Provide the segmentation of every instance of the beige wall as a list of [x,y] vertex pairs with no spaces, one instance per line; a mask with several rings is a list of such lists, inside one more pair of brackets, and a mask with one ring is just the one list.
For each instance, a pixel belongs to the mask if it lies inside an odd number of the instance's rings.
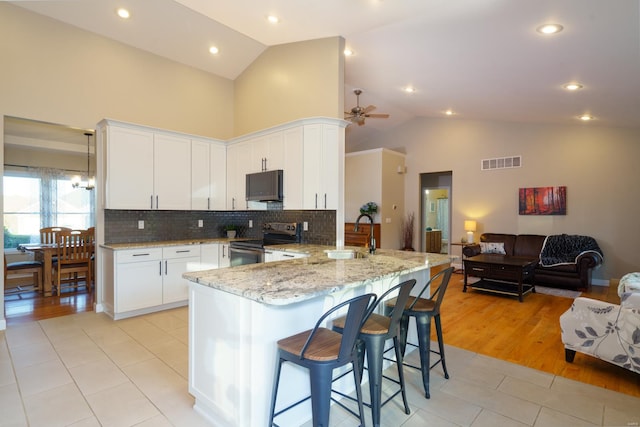
[[318,116],[336,118],[342,118],[344,105],[344,40],[340,37],[328,38],[281,45],[270,47],[247,68],[235,81],[235,137],[301,118]]
[[233,136],[233,81],[182,65],[39,15],[0,1],[0,114],[93,129],[98,121],[105,117],[205,136],[225,139]]
[[374,217],[374,221],[381,224],[381,241],[378,247],[392,249],[400,249],[402,245],[401,234],[401,224],[404,214],[404,175],[398,173],[398,166],[403,167],[405,162],[404,154],[384,149],[376,149],[349,153],[345,158],[345,222],[354,222],[359,214],[359,208],[367,202],[372,201],[378,205],[378,212]]
[[[465,219],[477,219],[478,235],[483,232],[555,234],[583,234],[595,237],[605,254],[605,264],[593,273],[596,280],[620,277],[627,272],[640,271],[640,252],[637,248],[638,232],[637,220],[640,216],[640,191],[636,188],[640,180],[640,168],[637,164],[640,154],[640,131],[579,123],[575,125],[543,125],[419,118],[350,150],[356,151],[376,147],[385,147],[405,152],[408,171],[405,182],[406,211],[418,212],[420,200],[419,173],[453,170],[452,205],[452,239],[464,235],[463,224]],[[518,188],[540,186],[567,186],[567,216],[519,216],[518,211]],[[522,168],[480,171],[481,159],[522,155]]]

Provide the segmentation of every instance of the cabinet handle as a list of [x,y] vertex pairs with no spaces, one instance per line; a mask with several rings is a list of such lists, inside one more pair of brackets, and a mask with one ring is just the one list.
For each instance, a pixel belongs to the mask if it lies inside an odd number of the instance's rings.
[[232,210],[235,210],[235,198],[232,198],[232,207],[231,205]]
[[319,194],[315,193],[315,209],[319,208],[318,207],[318,195]]
[[324,197],[324,208],[327,209],[327,195],[325,192]]
[[159,276],[162,276],[162,261],[159,261]]
[[210,210],[210,199],[208,196],[207,201],[207,210]]
[[148,256],[151,254],[149,253],[138,253],[131,255],[135,257],[140,256]]
[[150,198],[150,209],[153,209],[153,195],[151,195]]
[[224,245],[222,246],[223,252],[223,258],[227,257],[226,256],[226,253],[225,252],[226,246]]
[[156,195],[156,209],[159,209],[159,197],[160,196]]
[[165,275],[167,275],[168,269],[168,262],[169,261],[165,260]]
[[176,253],[187,253],[191,252],[191,250],[176,250]]
[[289,257],[293,258],[294,256],[295,255],[286,254],[282,254],[283,257]]

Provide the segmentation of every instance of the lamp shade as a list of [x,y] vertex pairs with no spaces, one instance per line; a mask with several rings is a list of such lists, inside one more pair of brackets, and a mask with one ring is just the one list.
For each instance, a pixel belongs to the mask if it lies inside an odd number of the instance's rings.
[[466,231],[476,232],[476,221],[472,220],[465,220],[464,225],[465,232]]

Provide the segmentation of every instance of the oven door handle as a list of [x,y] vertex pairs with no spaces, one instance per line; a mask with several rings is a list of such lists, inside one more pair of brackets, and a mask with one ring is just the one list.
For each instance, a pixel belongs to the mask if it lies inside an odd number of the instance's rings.
[[263,250],[258,248],[252,249],[246,249],[235,247],[230,247],[230,251],[233,252],[244,254],[248,254],[263,253]]

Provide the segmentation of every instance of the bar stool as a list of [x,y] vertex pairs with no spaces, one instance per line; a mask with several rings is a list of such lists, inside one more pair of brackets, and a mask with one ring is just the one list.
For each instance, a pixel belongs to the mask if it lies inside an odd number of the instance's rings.
[[[334,369],[352,363],[358,404],[360,422],[364,426],[364,421],[361,390],[361,382],[359,361],[356,354],[355,346],[359,330],[364,321],[370,305],[375,301],[376,295],[371,293],[356,297],[338,304],[322,315],[313,329],[277,341],[278,350],[275,371],[269,422],[268,426],[274,426],[274,418],[295,406],[311,398],[313,423],[313,427],[328,427],[330,411],[332,374]],[[309,369],[311,394],[276,413],[275,409],[281,369],[284,362],[289,362]],[[348,305],[344,332],[341,334],[321,326],[328,316]]]
[[[404,310],[400,324],[400,340],[401,352],[404,357],[407,344],[414,346],[419,348],[420,362],[420,367],[404,363],[407,366],[421,370],[424,389],[426,398],[430,398],[429,385],[430,369],[442,362],[445,378],[449,379],[449,375],[446,366],[440,316],[440,307],[454,267],[449,267],[433,276],[416,297],[411,295],[404,305],[398,304],[394,298],[386,302],[386,311],[394,310],[396,305],[404,306]],[[408,324],[410,316],[415,318],[418,338],[418,345],[407,343]],[[439,351],[430,350],[430,340],[431,318],[435,319]],[[430,298],[422,298],[422,296],[431,286],[438,284],[438,287],[432,293]],[[439,360],[430,365],[430,356],[431,352],[439,355]]]
[[[399,333],[399,325],[403,312],[402,308],[408,300],[410,292],[417,281],[412,279],[394,286],[385,292],[370,309],[370,313],[360,331],[359,338],[364,342],[364,346],[358,346],[358,355],[362,369],[365,351],[367,358],[371,404],[363,403],[371,408],[374,427],[380,427],[380,419],[381,407],[390,401],[401,392],[406,415],[411,413],[407,402],[404,379],[402,354],[398,339]],[[385,344],[388,339],[393,339],[393,345],[396,355],[396,363],[399,381],[383,375],[383,356]],[[388,316],[372,313],[385,299],[389,295],[399,290],[396,307]],[[384,402],[381,402],[382,382],[383,377],[401,386],[398,390]],[[342,332],[346,321],[346,317],[341,317],[333,321],[333,330]]]

